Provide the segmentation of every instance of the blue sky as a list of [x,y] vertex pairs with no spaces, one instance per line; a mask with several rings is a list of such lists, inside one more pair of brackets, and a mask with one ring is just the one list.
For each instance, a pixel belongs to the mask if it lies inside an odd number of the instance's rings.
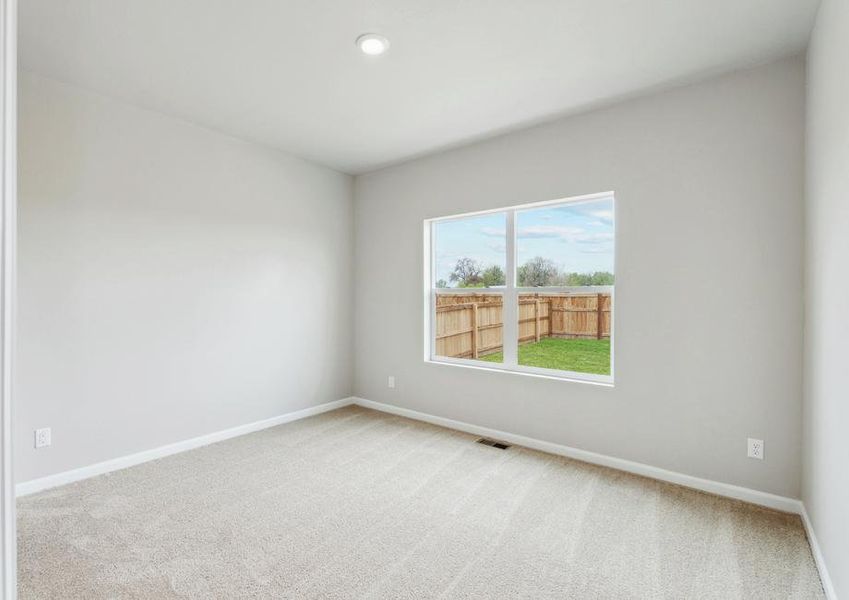
[[[564,271],[573,272],[613,271],[613,203],[610,198],[588,202],[574,203],[551,208],[546,207],[518,212],[516,216],[518,233],[517,250],[519,266],[536,255],[550,259]],[[495,264],[505,268],[506,221],[504,213],[495,213],[453,221],[437,222],[435,226],[435,252],[437,279],[448,279],[458,259],[467,256],[487,266]]]

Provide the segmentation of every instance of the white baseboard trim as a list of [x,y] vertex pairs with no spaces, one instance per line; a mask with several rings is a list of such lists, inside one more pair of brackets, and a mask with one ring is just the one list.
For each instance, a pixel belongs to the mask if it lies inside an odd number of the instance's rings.
[[525,447],[590,463],[620,470],[751,503],[789,513],[801,514],[803,506],[800,500],[773,494],[739,486],[696,477],[644,464],[563,445],[458,421],[392,405],[355,397],[353,403],[364,407],[482,436],[494,438]]
[[824,591],[827,600],[837,600],[837,596],[831,579],[820,547],[811,520],[803,503],[800,513],[815,563],[819,572],[821,581]]
[[345,398],[315,406],[223,430],[159,447],[44,477],[16,484],[15,489],[16,496],[23,496],[111,472],[239,436],[298,420],[347,406],[354,402],[354,398]]

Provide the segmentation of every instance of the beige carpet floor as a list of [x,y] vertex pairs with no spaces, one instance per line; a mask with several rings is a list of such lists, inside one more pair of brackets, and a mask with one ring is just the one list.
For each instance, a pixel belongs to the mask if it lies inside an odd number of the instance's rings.
[[633,598],[804,599],[824,597],[799,518],[616,471],[516,447],[501,450],[474,443],[473,436],[355,407],[350,407],[20,499],[18,507],[20,599],[462,598],[605,599]]

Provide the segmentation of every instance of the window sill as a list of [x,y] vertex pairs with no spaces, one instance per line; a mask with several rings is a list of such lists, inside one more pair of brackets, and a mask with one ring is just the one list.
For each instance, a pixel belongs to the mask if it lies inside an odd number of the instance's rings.
[[532,367],[509,368],[496,366],[496,362],[488,364],[467,359],[441,358],[426,358],[425,363],[429,364],[463,368],[491,372],[560,381],[578,383],[611,388],[615,387],[613,376],[609,376],[562,371]]

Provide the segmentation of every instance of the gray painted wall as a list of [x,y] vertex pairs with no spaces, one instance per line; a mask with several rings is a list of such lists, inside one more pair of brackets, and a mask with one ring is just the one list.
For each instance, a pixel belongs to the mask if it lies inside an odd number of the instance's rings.
[[849,433],[849,381],[846,376],[849,363],[849,223],[849,4],[844,0],[823,0],[808,55],[808,122],[805,268],[806,272],[804,458],[803,499],[813,525],[838,597],[849,598]]
[[[293,157],[24,73],[20,81],[20,174],[19,277],[16,421],[16,479],[23,481],[285,413],[351,395],[351,308],[347,300],[352,280],[352,178]],[[34,428],[53,427],[53,446],[36,451],[33,447]]]
[[[770,65],[616,105],[358,177],[355,183],[356,261],[355,394],[361,397],[790,497],[800,496],[802,293],[802,221],[804,121],[804,61],[794,57]],[[423,362],[422,222],[424,218],[609,190],[617,194],[616,387],[611,388],[430,364]],[[765,439],[765,461],[746,458],[746,436]],[[397,388],[387,389],[387,375],[396,375]]]

